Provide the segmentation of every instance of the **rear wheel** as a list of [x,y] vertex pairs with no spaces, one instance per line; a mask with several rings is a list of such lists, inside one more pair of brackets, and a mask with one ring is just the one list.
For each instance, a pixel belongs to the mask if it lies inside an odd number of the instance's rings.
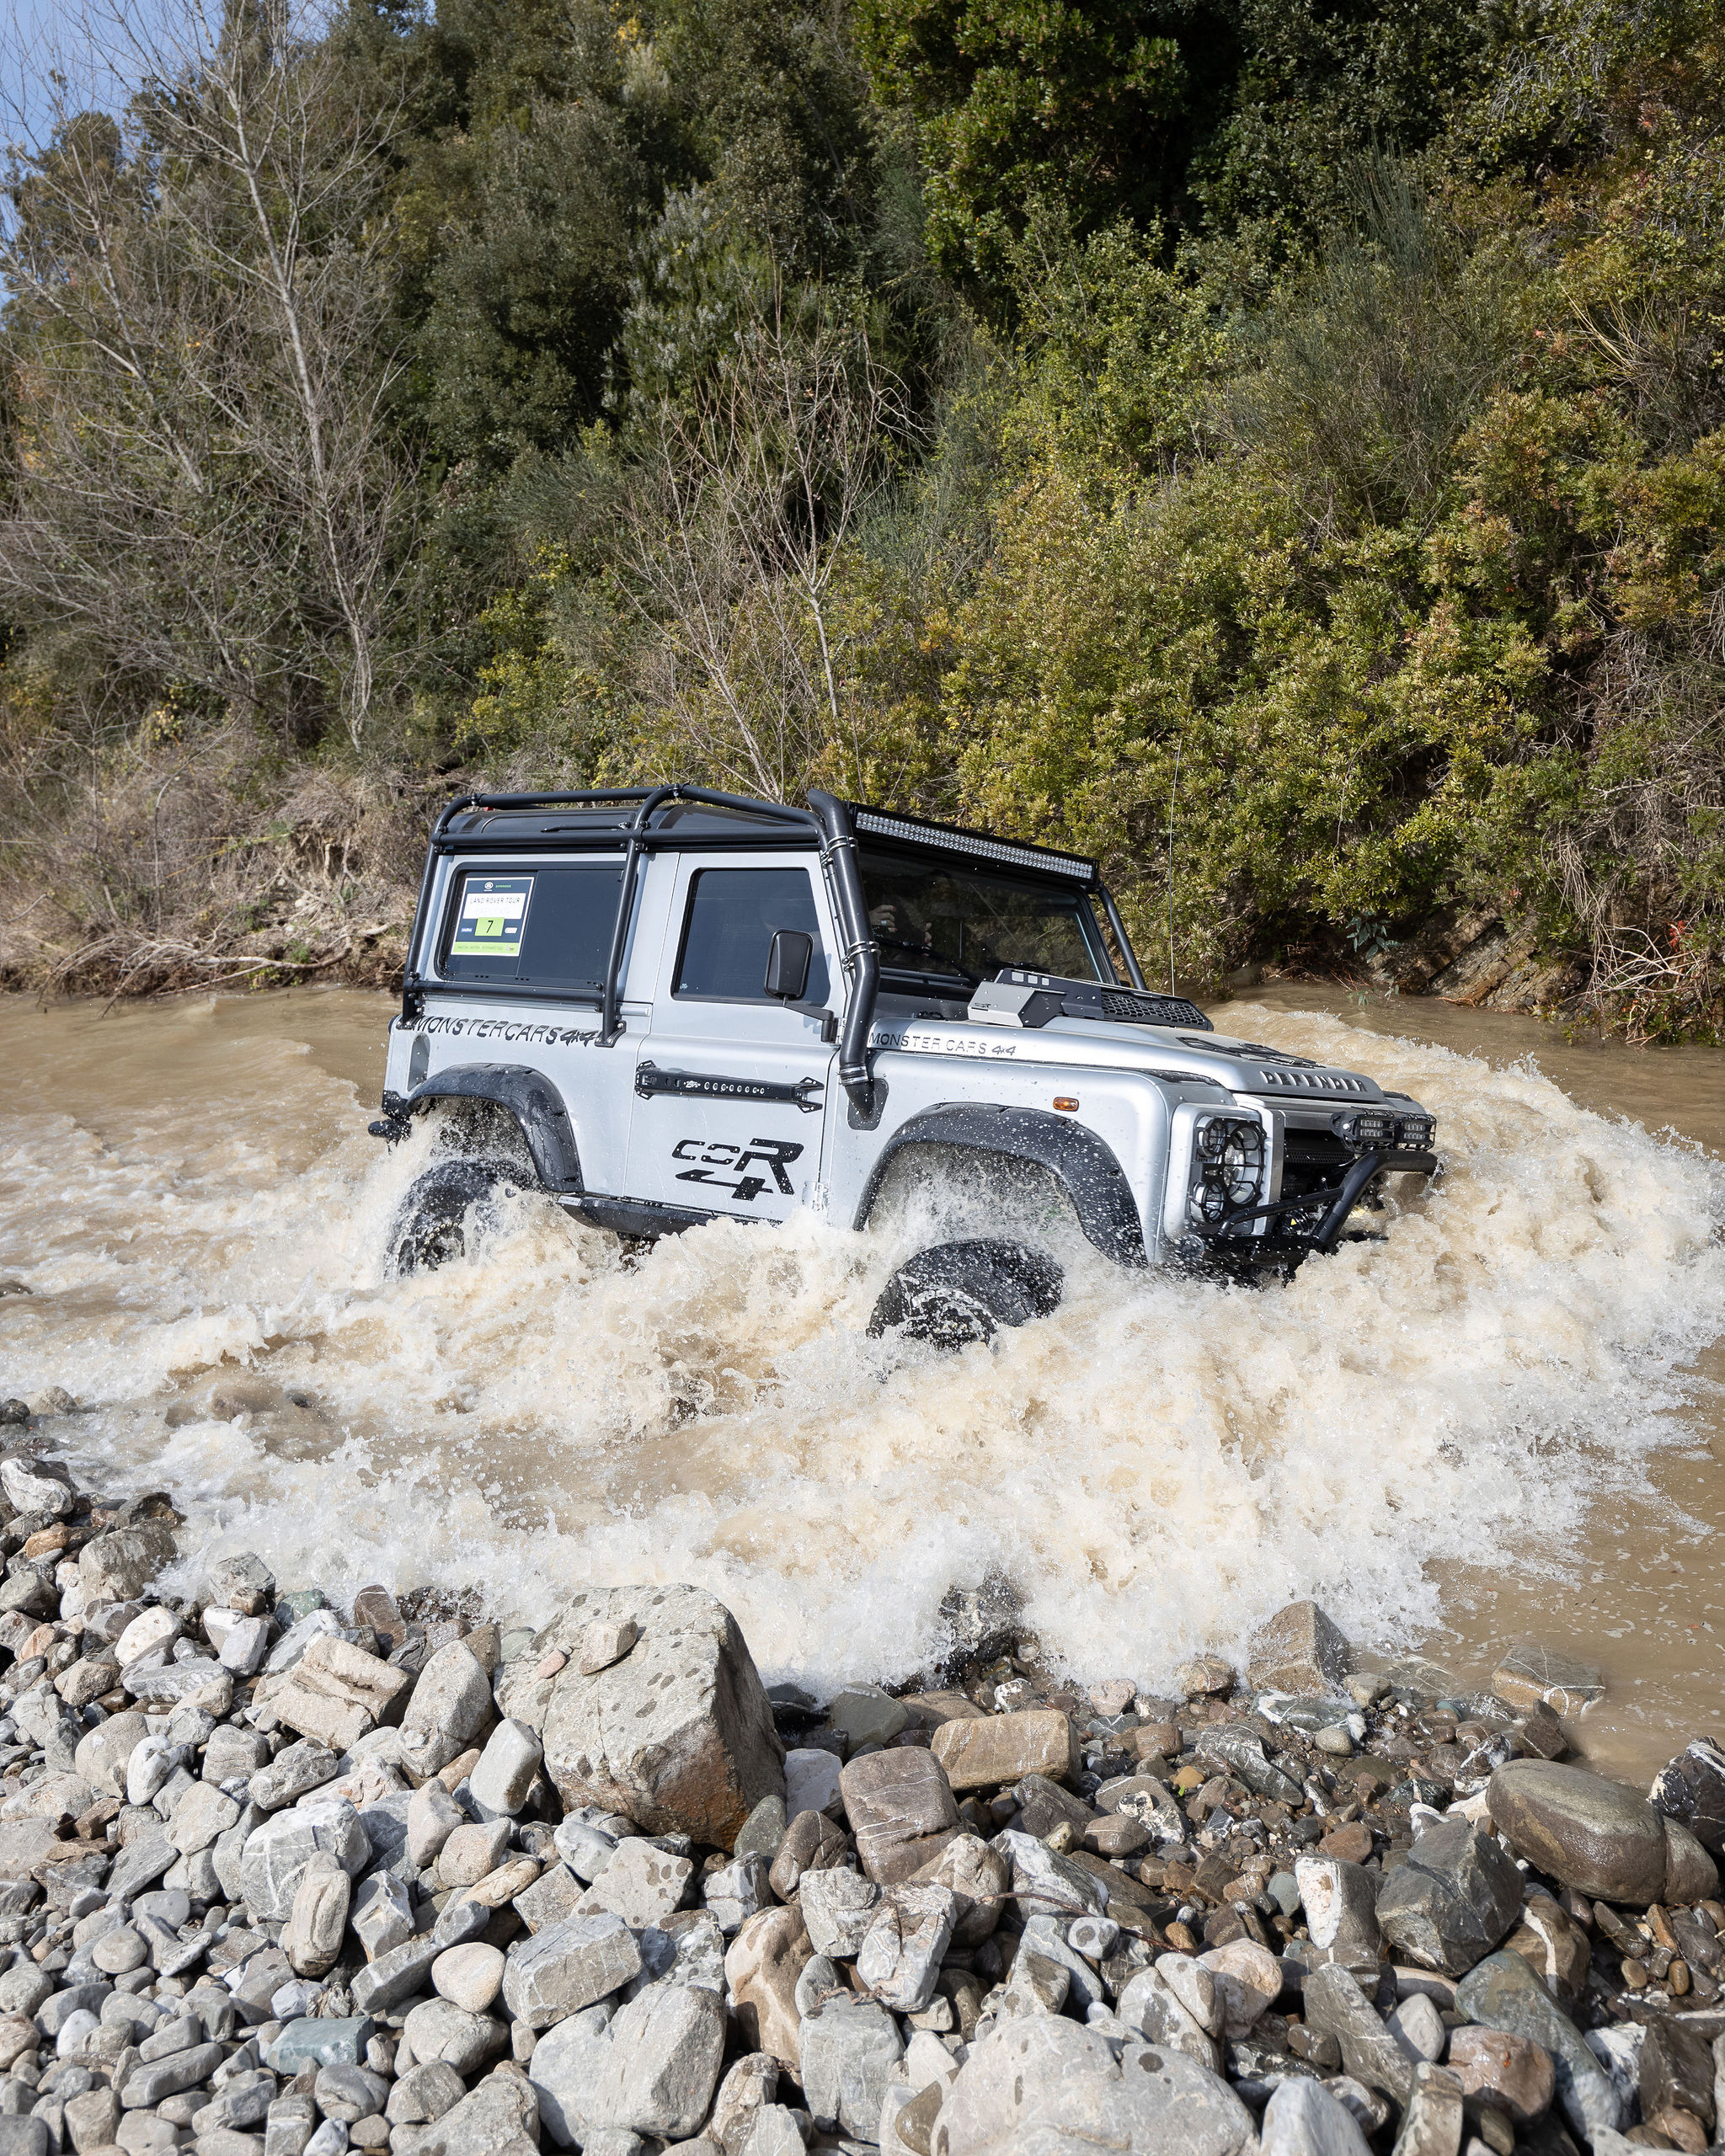
[[893,1330],[948,1350],[992,1339],[1001,1325],[1016,1326],[1051,1312],[1060,1302],[1064,1288],[1064,1271],[1054,1258],[1020,1243],[996,1240],[966,1240],[935,1246],[919,1253],[894,1272],[877,1302],[868,1329],[872,1337]]
[[435,1269],[466,1254],[469,1219],[474,1208],[490,1205],[502,1190],[528,1187],[529,1177],[508,1161],[446,1161],[422,1174],[409,1189],[391,1228],[390,1244],[393,1268],[402,1275]]

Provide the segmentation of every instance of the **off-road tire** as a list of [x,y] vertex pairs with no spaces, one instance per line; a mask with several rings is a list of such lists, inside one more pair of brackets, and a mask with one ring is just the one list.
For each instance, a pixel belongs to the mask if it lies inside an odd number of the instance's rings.
[[467,1254],[467,1219],[471,1208],[493,1199],[501,1188],[527,1188],[531,1180],[523,1171],[505,1161],[451,1160],[428,1169],[410,1186],[394,1219],[389,1237],[391,1267],[398,1276],[435,1269]]
[[949,1350],[992,1340],[1000,1326],[1017,1326],[1057,1308],[1065,1289],[1062,1267],[1045,1253],[1020,1243],[995,1240],[966,1240],[931,1246],[896,1268],[877,1301],[867,1330],[874,1337],[889,1331]]

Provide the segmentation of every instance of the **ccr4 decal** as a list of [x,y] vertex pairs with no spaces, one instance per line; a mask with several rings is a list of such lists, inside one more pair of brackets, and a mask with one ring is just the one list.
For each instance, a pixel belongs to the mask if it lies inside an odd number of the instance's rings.
[[[727,1142],[691,1138],[678,1142],[672,1149],[674,1159],[699,1161],[700,1165],[678,1171],[676,1179],[728,1189],[739,1202],[751,1203],[767,1187],[769,1177],[780,1195],[794,1196],[794,1187],[786,1169],[805,1150],[802,1143],[756,1139],[745,1147]],[[767,1172],[750,1172],[751,1166]],[[728,1174],[738,1179],[727,1182]]]

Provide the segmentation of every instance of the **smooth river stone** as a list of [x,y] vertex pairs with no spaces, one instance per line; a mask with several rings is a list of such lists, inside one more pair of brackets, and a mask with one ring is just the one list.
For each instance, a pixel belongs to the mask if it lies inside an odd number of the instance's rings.
[[1666,1876],[1667,1840],[1663,1817],[1648,1801],[1628,1789],[1577,1767],[1538,1759],[1520,1759],[1496,1769],[1489,1784],[1488,1802],[1493,1822],[1518,1853],[1544,1872],[1587,1895],[1644,1908],[1661,1898]]

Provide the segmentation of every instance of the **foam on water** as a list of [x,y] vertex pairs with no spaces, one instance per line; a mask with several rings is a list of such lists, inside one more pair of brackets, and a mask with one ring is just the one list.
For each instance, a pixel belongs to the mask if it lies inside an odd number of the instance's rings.
[[[0,1301],[0,1390],[28,1396],[58,1384],[96,1409],[53,1430],[98,1486],[172,1489],[229,1545],[260,1549],[284,1582],[472,1585],[531,1620],[578,1584],[660,1578],[699,1582],[730,1604],[769,1675],[902,1677],[925,1663],[945,1587],[1005,1572],[1046,1649],[1083,1678],[1123,1673],[1156,1682],[1198,1648],[1237,1649],[1254,1622],[1294,1595],[1316,1594],[1355,1637],[1388,1646],[1438,1620],[1432,1567],[1493,1557],[1533,1566],[1575,1531],[1590,1501],[1637,1485],[1680,1396],[1675,1366],[1720,1329],[1725,1185],[1706,1155],[1579,1109],[1540,1074],[1355,1032],[1330,1017],[1256,1008],[1227,1014],[1252,1037],[1370,1071],[1435,1111],[1450,1172],[1374,1246],[1353,1246],[1259,1293],[1118,1270],[1068,1236],[1068,1298],[1054,1317],[948,1359],[868,1340],[863,1328],[886,1272],[927,1233],[915,1193],[894,1224],[860,1237],[805,1219],[777,1230],[722,1223],[628,1258],[614,1241],[523,1200],[472,1257],[429,1276],[389,1278],[386,1230],[432,1134],[387,1155],[365,1135],[355,1089],[274,1040],[184,1048],[179,1097],[142,1087],[99,1118],[30,1100],[3,1126],[0,1270],[23,1274],[35,1293]],[[266,1385],[259,1412],[211,1420],[211,1384],[243,1374]]]

